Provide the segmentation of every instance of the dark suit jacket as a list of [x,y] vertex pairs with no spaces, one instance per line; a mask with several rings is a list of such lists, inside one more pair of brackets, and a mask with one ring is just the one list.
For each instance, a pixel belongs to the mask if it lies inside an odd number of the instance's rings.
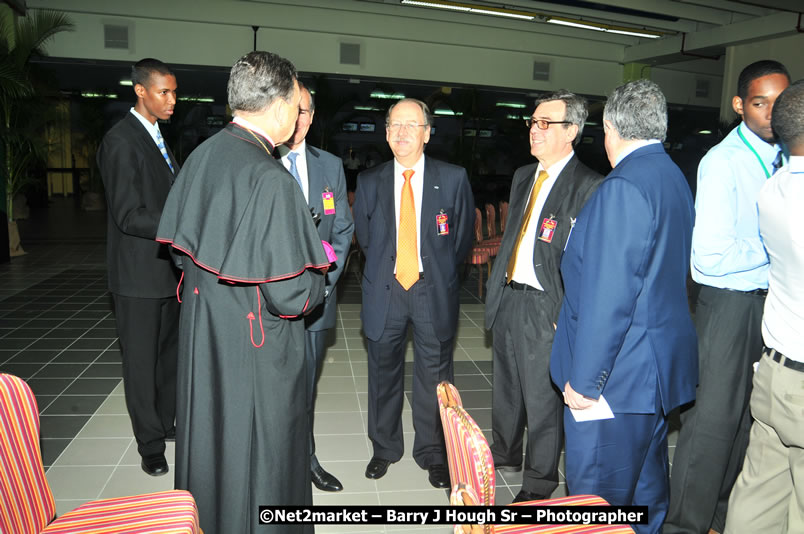
[[[334,327],[336,322],[336,296],[335,286],[342,273],[349,250],[354,229],[354,224],[348,200],[345,176],[342,161],[334,155],[306,144],[306,157],[308,180],[308,206],[321,216],[317,229],[321,238],[332,245],[338,259],[326,275],[326,288],[327,296],[323,305],[318,307],[309,315],[305,317],[306,329],[315,331],[324,330]],[[326,190],[335,194],[335,214],[325,215],[322,195]]]
[[[423,190],[420,224],[421,232],[421,255],[430,308],[430,314],[437,337],[441,341],[449,340],[456,334],[459,302],[458,271],[471,247],[474,217],[474,201],[466,172],[463,168],[442,162],[425,156]],[[396,283],[394,272],[396,260],[396,211],[394,203],[394,160],[362,172],[359,176],[354,207],[355,229],[358,241],[366,257],[362,283],[362,306],[361,317],[365,334],[369,339],[378,340],[384,329],[390,298],[391,284]],[[442,212],[446,215],[450,233],[438,236],[436,216]]]
[[[154,241],[164,205],[175,177],[156,144],[145,128],[133,114],[129,113],[106,133],[97,154],[97,159],[105,189],[108,208],[107,223],[107,261],[109,290],[113,293],[131,297],[160,298],[175,295],[178,278],[166,246]],[[178,173],[179,167],[169,148],[168,152],[174,168]]]
[[605,397],[615,413],[655,413],[657,397],[665,414],[677,406],[693,400],[697,381],[697,341],[687,302],[686,279],[690,263],[691,237],[694,212],[692,198],[684,176],[658,143],[641,148],[628,155],[613,169],[581,212],[565,252],[561,267],[566,292],[554,340],[551,358],[551,377],[562,391],[567,380],[578,393],[592,398]]
[[[543,219],[552,216],[557,222],[552,241],[549,243],[536,239],[533,254],[533,262],[537,277],[551,303],[553,322],[557,321],[564,291],[559,269],[562,255],[574,221],[583,206],[602,180],[602,176],[587,167],[574,155],[557,178],[537,219],[540,225]],[[507,266],[518,236],[539,162],[516,169],[512,182],[509,207],[509,218],[487,287],[485,314],[486,329],[491,329],[494,324],[502,296]]]

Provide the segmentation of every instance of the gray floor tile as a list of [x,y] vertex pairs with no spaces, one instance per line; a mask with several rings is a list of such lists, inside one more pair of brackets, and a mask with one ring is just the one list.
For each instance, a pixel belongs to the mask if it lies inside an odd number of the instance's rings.
[[90,415],[94,414],[100,405],[105,401],[105,397],[101,395],[87,396],[89,395],[61,395],[48,405],[48,406],[42,413],[45,415]]
[[73,415],[44,415],[40,417],[40,436],[43,438],[74,438],[88,421],[91,416]]

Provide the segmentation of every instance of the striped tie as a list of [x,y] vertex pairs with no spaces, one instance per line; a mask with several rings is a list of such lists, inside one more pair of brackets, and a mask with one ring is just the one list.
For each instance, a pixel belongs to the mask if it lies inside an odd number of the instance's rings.
[[169,156],[165,145],[164,140],[159,129],[157,127],[156,133],[157,145],[160,150],[172,173],[175,173],[172,163]]
[[304,190],[298,170],[296,160],[299,154],[295,152],[289,152],[288,155],[288,159],[290,163],[289,171],[296,181],[301,189]]
[[536,181],[532,189],[530,199],[524,213],[524,218],[521,225],[519,233],[510,257],[506,272],[506,281],[509,282],[513,279],[518,252],[529,223],[532,217],[537,198],[542,185],[549,177],[548,173],[542,169],[537,177]]
[[418,255],[416,217],[414,198],[411,181],[414,171],[409,169],[402,172],[405,179],[401,194],[399,228],[398,234],[396,279],[406,291],[419,280]]

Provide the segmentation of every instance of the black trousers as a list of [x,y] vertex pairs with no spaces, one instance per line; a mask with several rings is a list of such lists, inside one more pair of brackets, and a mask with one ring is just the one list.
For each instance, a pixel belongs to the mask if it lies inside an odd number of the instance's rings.
[[749,404],[752,388],[753,364],[760,359],[762,350],[761,322],[765,296],[702,286],[697,302],[695,321],[699,342],[699,378],[695,402],[681,411],[681,427],[676,446],[670,481],[670,505],[663,533],[705,533],[711,528],[719,532],[724,530],[729,495],[743,464],[751,423]]
[[527,426],[527,444],[522,489],[530,492],[548,496],[557,488],[559,479],[558,466],[563,438],[563,400],[559,391],[552,383],[549,370],[550,356],[555,329],[549,311],[551,307],[544,292],[535,289],[516,290],[506,285],[492,331],[493,335],[492,452],[495,464],[517,465],[522,462],[523,434]]
[[319,464],[315,454],[316,449],[314,435],[314,413],[315,401],[317,390],[317,383],[326,349],[326,338],[329,330],[314,331],[305,330],[305,364],[306,362],[308,388],[307,407],[309,423],[309,445],[311,469],[317,468]]
[[178,348],[178,329],[180,306],[175,297],[153,299],[130,297],[113,294],[117,329],[122,353],[124,387],[127,406],[139,452],[141,456],[163,453],[165,449],[165,433],[174,427],[176,407],[176,372]]
[[443,342],[438,339],[433,328],[424,281],[420,280],[406,292],[395,280],[392,284],[389,310],[382,336],[376,341],[368,340],[368,435],[372,442],[374,456],[397,462],[402,457],[404,449],[401,415],[404,397],[404,373],[405,353],[409,326],[413,327],[414,366],[412,396],[412,411],[415,434],[412,457],[421,468],[436,464],[446,464],[446,453],[436,394],[437,385],[444,380],[454,381],[453,359],[454,337]]

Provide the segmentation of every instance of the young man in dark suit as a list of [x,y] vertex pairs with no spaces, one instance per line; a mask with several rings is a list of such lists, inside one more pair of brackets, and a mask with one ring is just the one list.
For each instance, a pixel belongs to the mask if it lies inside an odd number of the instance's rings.
[[348,203],[346,181],[342,162],[336,156],[307,144],[305,139],[314,118],[314,101],[309,90],[300,82],[301,98],[295,132],[290,139],[278,148],[282,162],[300,186],[309,206],[321,219],[316,228],[322,240],[331,244],[338,260],[326,274],[324,303],[305,317],[305,354],[308,381],[307,406],[310,422],[310,454],[312,483],[321,491],[340,491],[344,488],[338,479],[323,469],[316,456],[313,428],[316,384],[326,350],[326,340],[328,331],[335,326],[337,301],[336,286],[342,272],[348,253],[354,229],[352,214]]
[[[669,503],[667,413],[694,398],[697,378],[697,340],[687,302],[686,286],[694,212],[692,197],[684,175],[662,148],[667,129],[666,99],[656,83],[642,79],[616,88],[604,109],[605,148],[613,168],[580,213],[560,264],[566,291],[553,344],[550,366],[552,381],[562,390],[567,407],[564,412],[566,477],[569,494],[598,494],[614,506],[641,505],[649,507],[649,525],[632,525],[637,534],[659,533]],[[606,419],[591,411],[591,420],[576,419],[580,412],[601,407],[605,399],[615,417]]]
[[389,464],[400,460],[404,450],[401,414],[404,395],[404,365],[408,326],[413,325],[414,368],[412,409],[415,434],[413,456],[418,466],[429,471],[429,481],[435,488],[449,487],[449,475],[435,392],[440,380],[453,380],[453,354],[459,304],[458,271],[471,247],[474,211],[472,194],[465,169],[424,156],[424,146],[429,140],[432,119],[425,103],[414,99],[404,99],[391,106],[386,117],[386,137],[395,159],[359,174],[354,208],[355,232],[366,259],[362,283],[362,320],[368,346],[368,433],[373,445],[373,456],[365,472],[367,478],[378,479],[385,475]]
[[580,141],[588,111],[583,98],[564,90],[538,98],[532,118],[527,120],[531,152],[538,162],[517,169],[512,182],[510,202],[510,218],[488,285],[486,304],[486,327],[493,330],[494,378],[492,408],[493,453],[495,466],[508,471],[520,471],[522,462],[523,432],[527,425],[528,438],[522,487],[513,502],[549,498],[558,485],[558,465],[563,439],[563,404],[560,393],[551,382],[549,372],[550,351],[564,291],[559,269],[563,250],[579,212],[603,178],[578,160],[572,147]]
[[177,272],[170,259],[167,248],[154,240],[165,202],[179,167],[161,135],[157,119],[168,120],[172,115],[176,101],[177,79],[164,62],[148,58],[137,62],[132,69],[132,82],[137,99],[135,106],[105,136],[98,152],[97,160],[105,187],[108,208],[107,257],[109,289],[112,294],[123,364],[123,374],[126,402],[139,452],[142,458],[141,467],[147,474],[155,476],[167,473],[169,468],[164,455],[165,439],[174,436],[178,318],[179,306],[176,298]]

